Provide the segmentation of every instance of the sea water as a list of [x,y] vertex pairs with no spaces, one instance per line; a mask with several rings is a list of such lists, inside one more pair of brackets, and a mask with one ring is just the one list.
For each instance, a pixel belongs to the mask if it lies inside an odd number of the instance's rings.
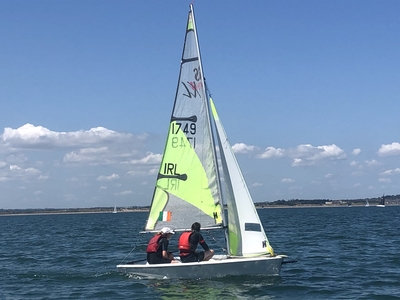
[[[289,255],[289,259],[298,261],[283,265],[280,276],[244,276],[202,280],[162,280],[146,279],[127,275],[117,271],[116,265],[122,262],[145,259],[145,250],[149,236],[138,234],[144,224],[147,214],[142,212],[122,213],[4,216],[0,216],[0,299],[290,299],[400,299],[400,207],[353,207],[330,208],[280,208],[258,210],[271,244],[276,253]],[[224,243],[219,241],[220,235],[214,231],[210,234],[203,232],[207,242],[218,253],[223,253]],[[171,239],[171,249],[177,246],[177,235]]]

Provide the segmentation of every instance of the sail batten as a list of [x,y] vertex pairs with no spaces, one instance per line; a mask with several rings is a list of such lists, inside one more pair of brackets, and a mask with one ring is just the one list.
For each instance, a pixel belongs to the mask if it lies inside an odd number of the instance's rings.
[[194,58],[184,59],[180,62],[183,64],[190,62],[198,61],[200,59],[197,57]]

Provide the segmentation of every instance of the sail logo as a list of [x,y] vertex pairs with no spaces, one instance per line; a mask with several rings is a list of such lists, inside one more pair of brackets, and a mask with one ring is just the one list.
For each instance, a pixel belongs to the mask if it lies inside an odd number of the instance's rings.
[[159,173],[157,179],[162,179],[166,178],[171,179],[178,179],[184,181],[188,180],[187,179],[187,174],[181,174],[177,173],[177,164],[171,163],[164,163],[163,172],[163,174]]
[[196,82],[197,81],[201,81],[202,77],[200,67],[198,67],[193,70]]
[[193,69],[195,81],[187,81],[187,83],[181,82],[186,90],[187,94],[183,93],[183,95],[189,98],[192,98],[192,95],[195,99],[197,96],[198,93],[201,98],[200,93],[197,92],[200,91],[203,89],[202,75],[201,72],[200,67],[198,67]]
[[200,90],[202,90],[203,86],[203,84],[202,82],[198,82],[196,83],[195,81],[189,82],[188,80],[187,84],[183,82],[182,83],[185,88],[187,93],[183,93],[183,95],[189,98],[192,98],[192,95],[195,99],[196,98],[198,94],[201,98],[200,93],[197,92]]

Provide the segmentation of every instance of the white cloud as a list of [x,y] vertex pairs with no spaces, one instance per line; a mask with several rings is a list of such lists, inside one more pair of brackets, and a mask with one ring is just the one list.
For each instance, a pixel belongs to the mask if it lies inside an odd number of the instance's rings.
[[137,165],[131,170],[127,172],[128,175],[137,177],[141,176],[145,176],[158,174],[159,170],[159,168],[158,163],[156,167],[157,168],[149,168],[149,166],[145,165]]
[[258,182],[256,182],[251,185],[252,187],[256,187],[263,186],[263,184]]
[[284,149],[271,147],[267,147],[263,153],[257,156],[259,158],[266,159],[274,157],[289,157],[293,159],[292,166],[296,167],[299,166],[307,166],[314,165],[317,161],[332,160],[337,160],[346,158],[345,152],[340,148],[334,144],[331,145],[313,146],[309,144],[303,144],[291,149]]
[[85,148],[70,152],[66,154],[63,159],[63,163],[78,164],[103,165],[123,163],[134,155],[134,152],[121,152],[121,149],[110,149],[107,147],[100,147],[98,148]]
[[[130,134],[120,133],[101,127],[92,128],[86,131],[82,130],[73,132],[55,132],[41,126],[35,126],[28,123],[16,129],[13,129],[8,127],[4,128],[4,132],[1,137],[8,147],[17,148],[29,148],[33,149],[46,148],[52,149],[53,148],[80,147],[85,145],[96,144],[103,142],[111,142],[136,139]],[[135,137],[139,140],[143,140],[147,138],[147,135]]]
[[106,176],[102,175],[97,178],[98,181],[112,181],[120,178],[121,177],[117,174],[113,174],[109,176]]
[[281,182],[286,183],[292,183],[295,181],[293,179],[289,178],[285,178],[281,180]]
[[158,164],[156,165],[160,164],[162,157],[162,155],[160,154],[156,154],[149,152],[148,151],[147,156],[137,160],[131,160],[130,163],[133,164]]
[[292,166],[296,167],[297,166],[301,166],[306,164],[303,164],[303,160],[298,158],[295,158],[292,163]]
[[289,153],[294,159],[292,166],[307,166],[314,165],[316,162],[326,160],[337,160],[346,158],[346,155],[343,150],[334,144],[330,145],[317,146],[315,147],[309,144],[302,144],[304,145],[299,145],[296,149],[292,149]]
[[388,178],[379,178],[378,181],[380,182],[389,183],[392,181]]
[[245,143],[237,143],[233,145],[232,148],[234,152],[239,154],[239,153],[243,154],[244,153],[248,153],[254,151],[257,147],[244,144]]
[[374,160],[366,161],[365,162],[367,166],[374,166],[379,165],[378,161],[377,161],[373,159]]
[[400,155],[400,143],[396,142],[391,143],[393,144],[382,144],[378,151],[378,155],[382,156],[399,155]]
[[257,156],[259,157],[257,158],[266,159],[274,157],[280,157],[284,156],[284,150],[280,148],[268,147],[267,147],[263,153]]
[[37,169],[31,167],[25,168],[21,167],[17,165],[10,165],[9,168],[9,174],[8,172],[9,179],[21,179],[25,180],[26,179],[31,179],[37,176],[39,176],[39,177],[36,178],[39,179],[41,173],[41,171]]
[[328,173],[330,174],[327,174],[323,177],[327,178],[331,178],[332,176],[332,174]]
[[355,149],[353,149],[352,154],[356,156],[360,154],[361,153],[361,149],[357,148]]
[[88,155],[82,152],[82,148],[81,150],[75,151],[68,153],[64,156],[63,161],[65,163],[81,163],[79,164],[88,163],[92,163],[93,164],[100,163],[98,157],[90,155]]
[[13,154],[8,156],[6,160],[9,164],[20,164],[28,161],[28,159],[24,154],[20,153],[21,154]]
[[380,174],[382,175],[392,175],[400,173],[400,168],[395,168],[397,169],[390,169],[385,171]]
[[114,194],[119,196],[123,196],[127,195],[132,194],[132,191],[121,191],[123,192],[116,193]]

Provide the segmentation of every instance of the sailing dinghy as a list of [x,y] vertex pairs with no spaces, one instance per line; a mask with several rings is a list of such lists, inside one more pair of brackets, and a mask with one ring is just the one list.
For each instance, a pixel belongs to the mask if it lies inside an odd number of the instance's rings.
[[[214,104],[206,87],[200,55],[193,5],[190,5],[187,23],[178,84],[164,152],[157,179],[150,210],[143,232],[155,233],[164,227],[169,227],[179,232],[190,230],[191,223],[198,222],[202,225],[202,230],[225,229],[226,255],[215,255],[211,260],[191,263],[157,264],[121,264],[117,266],[118,270],[135,275],[156,278],[188,278],[192,279],[254,274],[261,275],[279,275],[285,255],[275,255],[270,245],[248,189]],[[226,203],[226,213],[223,207]]]
[[378,205],[375,206],[383,208],[385,207],[385,195],[383,195],[380,199],[380,201]]

